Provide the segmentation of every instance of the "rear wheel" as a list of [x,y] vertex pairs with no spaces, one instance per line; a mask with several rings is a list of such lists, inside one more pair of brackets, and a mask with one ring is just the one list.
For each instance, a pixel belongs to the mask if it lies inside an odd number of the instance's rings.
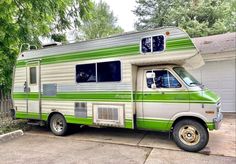
[[54,135],[61,136],[65,135],[67,131],[68,127],[68,126],[64,117],[60,114],[55,114],[51,117],[50,122],[50,128]]
[[209,139],[209,135],[208,131],[206,127],[200,123],[194,120],[188,119],[184,120],[182,120],[176,123],[173,130],[173,136],[174,140],[177,145],[177,146],[186,151],[195,152],[202,150],[207,144]]

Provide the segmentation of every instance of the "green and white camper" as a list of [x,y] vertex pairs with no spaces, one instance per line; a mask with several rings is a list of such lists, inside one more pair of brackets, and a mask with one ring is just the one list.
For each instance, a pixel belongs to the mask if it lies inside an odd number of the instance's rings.
[[198,151],[204,148],[208,142],[208,130],[218,129],[222,118],[220,97],[202,85],[184,69],[192,69],[202,66],[204,62],[199,52],[194,45],[187,33],[176,27],[166,27],[140,32],[132,32],[100,39],[92,40],[29,51],[24,52],[19,55],[15,69],[14,78],[13,93],[15,117],[19,119],[37,120],[43,122],[48,123],[52,131],[56,135],[65,135],[68,124],[77,124],[98,127],[109,127],[150,130],[155,131],[172,132],[174,140],[179,147],[187,151]]

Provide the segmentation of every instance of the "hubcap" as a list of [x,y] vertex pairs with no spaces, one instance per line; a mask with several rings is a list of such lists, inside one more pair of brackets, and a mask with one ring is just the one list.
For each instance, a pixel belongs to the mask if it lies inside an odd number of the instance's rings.
[[63,120],[60,118],[56,118],[58,119],[54,119],[53,122],[53,127],[55,131],[60,132],[62,131],[64,127]]
[[200,134],[196,128],[194,126],[190,125],[186,125],[182,127],[181,127],[179,131],[179,137],[182,142],[187,145],[191,145],[192,146],[198,144],[198,143],[200,140]]

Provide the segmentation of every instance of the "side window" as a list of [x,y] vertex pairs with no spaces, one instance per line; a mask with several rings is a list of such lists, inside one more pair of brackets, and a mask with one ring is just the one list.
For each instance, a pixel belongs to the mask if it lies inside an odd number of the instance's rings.
[[147,37],[149,38],[143,38],[141,42],[142,50],[143,53],[147,53],[152,51],[151,48],[151,43],[152,45],[151,41],[151,37]]
[[81,65],[76,65],[76,81],[77,83],[90,82],[96,82],[96,65],[94,64],[85,64]]
[[29,75],[30,77],[29,76],[30,84],[37,84],[37,74],[36,67],[30,67],[29,69],[30,73]]
[[158,36],[147,37],[142,39],[141,42],[141,52],[143,53],[158,52],[164,51],[165,47],[165,39],[164,35],[156,35]]
[[162,35],[158,35],[160,36],[154,36],[153,39],[153,52],[164,51],[164,36]]
[[[155,73],[155,77],[154,79],[152,78],[147,78],[147,87],[150,88],[153,83],[155,83],[157,88],[180,88],[181,86],[181,85],[178,81],[169,71],[165,70],[162,70],[158,71],[152,71]],[[151,71],[147,71],[147,73],[153,72]]]
[[97,76],[98,78],[97,77],[98,82],[107,82],[120,81],[121,79],[121,66],[120,61],[112,61],[114,62],[109,62],[97,63]]
[[121,81],[121,65],[120,61],[113,61],[111,62],[105,62],[89,64],[76,65],[76,81],[77,83],[92,82],[110,82]]

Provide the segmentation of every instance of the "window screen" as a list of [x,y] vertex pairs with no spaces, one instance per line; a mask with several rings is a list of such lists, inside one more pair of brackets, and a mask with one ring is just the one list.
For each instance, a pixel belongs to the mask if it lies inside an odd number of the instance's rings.
[[164,36],[162,35],[158,35],[160,36],[154,36],[153,39],[153,52],[162,51],[164,50]]
[[36,67],[30,67],[30,84],[36,84],[37,82],[37,76],[36,71]]
[[[155,82],[157,88],[180,88],[181,86],[181,85],[178,81],[169,71],[165,70],[161,70],[159,71],[152,71],[155,73],[155,77],[154,79],[152,78],[147,78],[147,84],[148,88],[151,88],[151,85]],[[147,73],[153,72],[151,71],[147,71]]]
[[151,37],[147,37],[149,38],[143,38],[141,42],[142,42],[141,45],[142,43],[141,47],[142,45],[142,51],[143,53],[147,53],[152,51],[151,48],[151,43],[152,45],[151,41]]
[[94,64],[86,64],[82,65],[76,65],[76,81],[77,83],[90,82],[96,82],[96,65]]
[[98,82],[107,82],[120,81],[121,79],[121,65],[120,61],[112,61],[114,62],[109,62],[97,63],[97,78]]

